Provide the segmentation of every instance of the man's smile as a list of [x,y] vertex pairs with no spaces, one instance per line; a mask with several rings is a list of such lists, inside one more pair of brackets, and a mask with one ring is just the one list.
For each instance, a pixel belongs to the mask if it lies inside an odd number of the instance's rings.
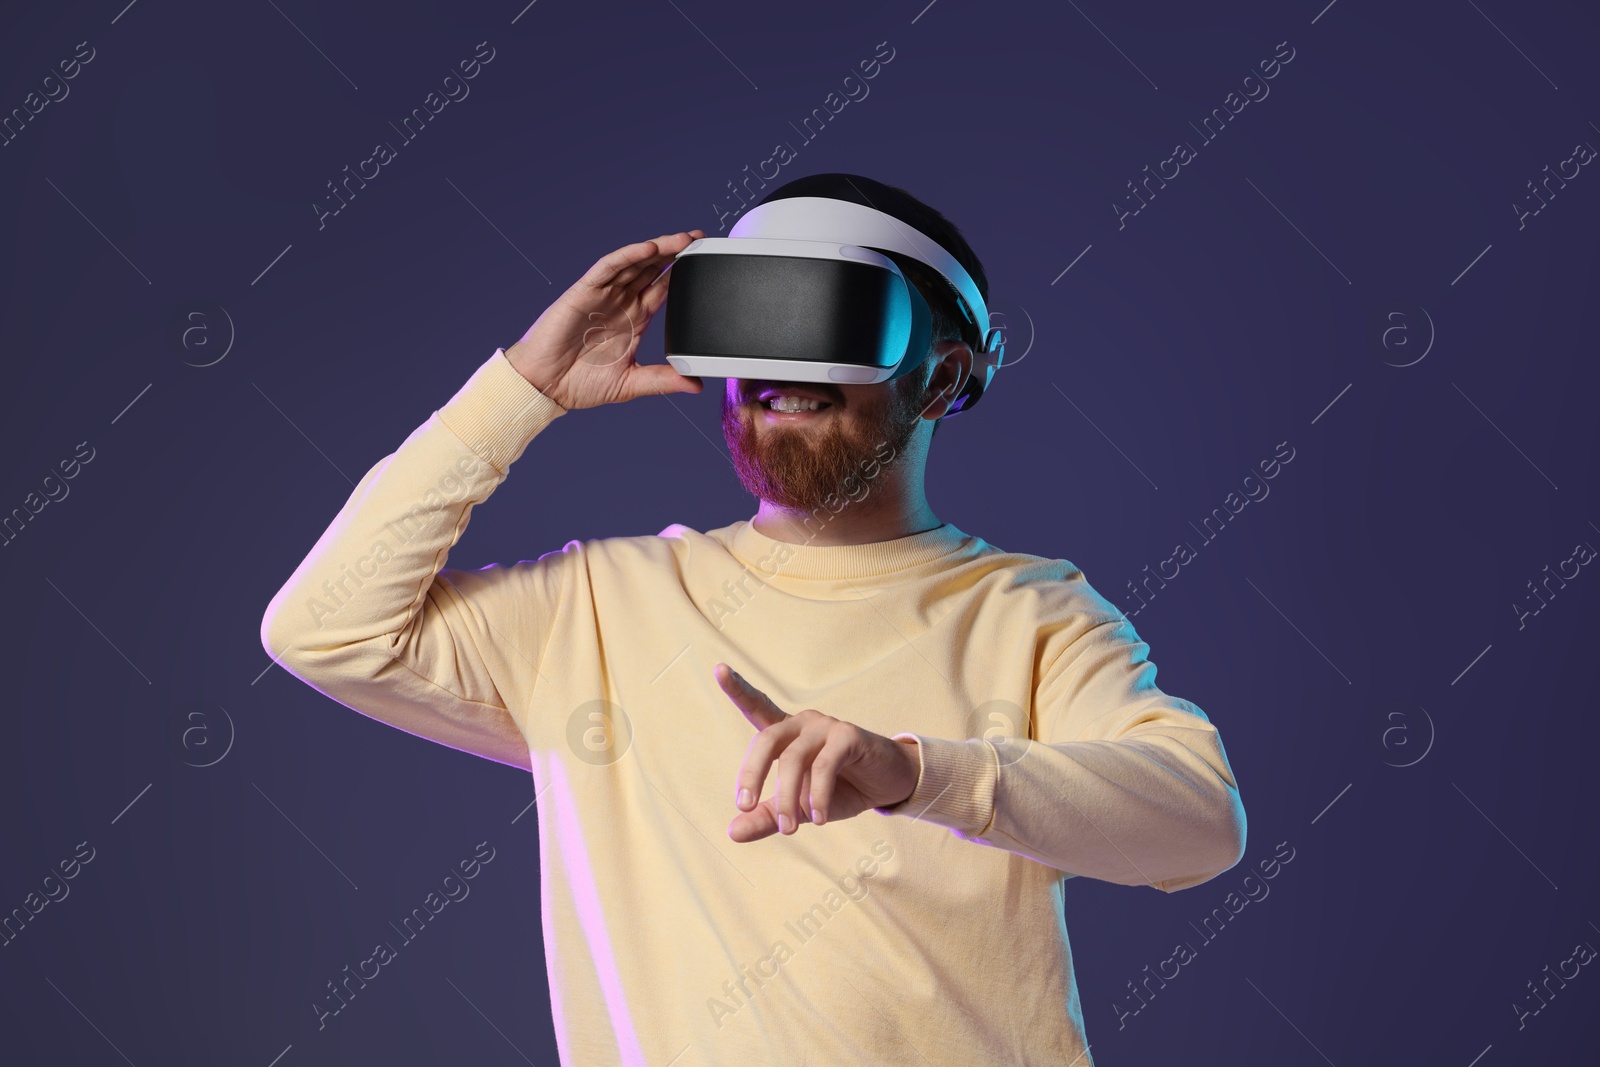
[[765,410],[765,420],[771,422],[796,422],[812,420],[833,409],[836,405],[825,389],[807,383],[759,383],[750,402]]
[[824,403],[816,407],[817,402],[805,402],[798,406],[797,410],[780,410],[773,408],[770,403],[758,402],[764,413],[764,420],[770,422],[801,422],[816,421],[830,414],[833,410],[833,405]]

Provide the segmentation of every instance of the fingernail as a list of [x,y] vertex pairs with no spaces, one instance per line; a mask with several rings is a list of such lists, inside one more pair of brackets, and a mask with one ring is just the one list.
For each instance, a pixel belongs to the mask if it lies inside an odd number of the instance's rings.
[[781,833],[789,833],[792,824],[790,819],[786,814],[780,813],[778,817],[779,828]]
[[811,807],[811,820],[814,825],[820,825],[822,820],[820,819],[816,807]]
[[752,801],[750,790],[746,788],[742,788],[738,791],[737,798],[737,805],[742,808],[749,806]]

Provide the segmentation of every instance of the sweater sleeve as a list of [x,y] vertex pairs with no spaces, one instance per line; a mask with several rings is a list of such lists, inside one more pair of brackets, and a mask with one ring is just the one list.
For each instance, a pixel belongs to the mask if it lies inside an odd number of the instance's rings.
[[449,401],[367,472],[310,552],[270,602],[261,622],[261,640],[268,654],[295,676],[355,711],[418,736],[508,765],[532,769],[519,710],[526,707],[579,542],[529,561],[462,571],[444,567],[449,551],[464,531],[473,506],[487,500],[536,434],[565,411],[514,369],[498,348]]
[[1233,867],[1244,855],[1246,815],[1218,732],[1196,704],[1164,694],[1155,684],[1156,666],[1147,659],[1148,647],[1125,617],[1094,624],[1071,641],[1043,670],[1035,688],[1033,737],[951,740],[901,732],[894,737],[917,742],[921,769],[912,796],[879,812],[923,819],[950,829],[961,838],[1026,856],[1063,872],[1128,885],[1149,885],[1168,893],[1198,885]]

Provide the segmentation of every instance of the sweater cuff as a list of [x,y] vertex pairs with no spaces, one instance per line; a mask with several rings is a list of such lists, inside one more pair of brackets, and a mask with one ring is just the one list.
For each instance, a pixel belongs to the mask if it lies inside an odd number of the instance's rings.
[[916,787],[910,796],[897,804],[873,809],[881,814],[909,816],[947,827],[967,837],[978,837],[991,826],[994,813],[994,794],[998,773],[998,758],[992,746],[981,738],[959,741],[929,737],[909,732],[893,734],[894,741],[915,740],[919,755],[920,769]]
[[511,365],[502,348],[497,348],[447,403],[436,412],[442,422],[476,454],[503,473],[518,458],[535,435],[566,410],[540,391]]

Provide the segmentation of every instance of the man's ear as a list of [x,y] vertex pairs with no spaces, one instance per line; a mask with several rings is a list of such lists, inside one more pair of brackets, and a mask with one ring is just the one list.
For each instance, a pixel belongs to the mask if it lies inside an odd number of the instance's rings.
[[934,367],[922,397],[922,417],[930,420],[937,419],[947,412],[958,396],[969,378],[974,360],[973,352],[966,342],[958,340],[937,341],[933,350]]

